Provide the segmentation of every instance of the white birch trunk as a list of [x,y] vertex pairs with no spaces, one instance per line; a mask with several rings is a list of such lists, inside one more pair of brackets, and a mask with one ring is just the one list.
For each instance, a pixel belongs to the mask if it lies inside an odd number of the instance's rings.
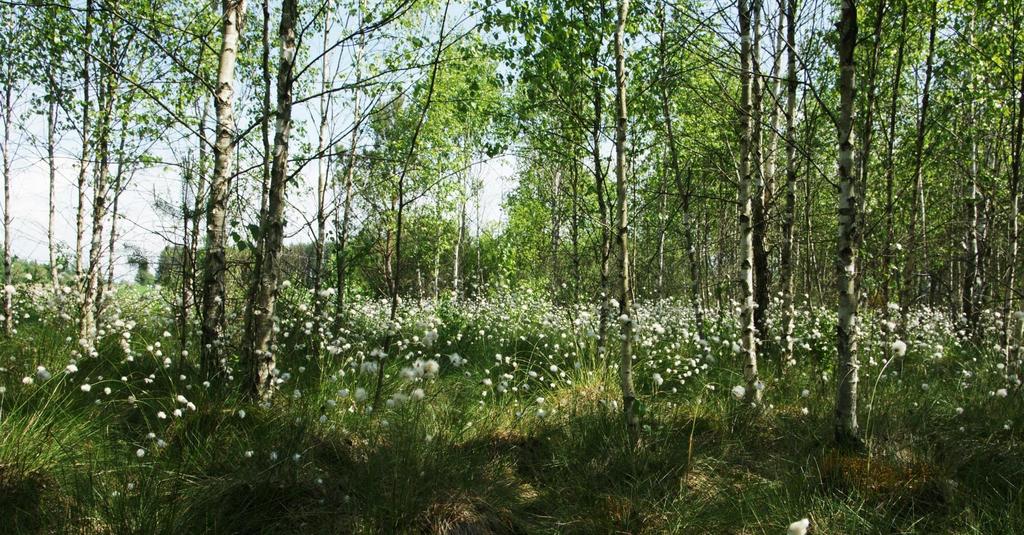
[[[13,121],[12,97],[13,91],[13,80],[7,80],[4,89],[4,106],[3,111],[4,135],[2,144],[4,195],[3,231],[4,235],[4,283],[6,288],[11,288],[13,284],[12,270],[10,197],[11,171],[10,140]],[[4,331],[6,336],[10,336],[13,332],[14,327],[13,308],[13,292],[4,290]]]
[[741,89],[740,114],[740,148],[738,202],[739,206],[741,311],[739,321],[741,332],[740,344],[744,361],[743,374],[746,385],[746,401],[757,402],[760,396],[757,362],[757,349],[754,320],[754,290],[753,269],[754,253],[751,222],[752,218],[751,185],[751,132],[752,128],[751,111],[751,54],[750,31],[750,11],[746,0],[738,0],[740,41]]
[[225,326],[226,272],[226,213],[231,180],[232,157],[235,145],[235,126],[233,114],[235,75],[235,65],[237,60],[242,17],[245,11],[245,0],[222,0],[222,43],[219,60],[217,84],[214,99],[217,125],[213,151],[214,159],[214,170],[208,194],[206,240],[206,250],[204,262],[201,349],[201,365],[204,375],[208,377],[219,375],[223,371],[222,338]]
[[621,337],[619,371],[620,384],[623,396],[623,409],[627,427],[634,433],[639,424],[639,417],[636,411],[636,394],[633,383],[632,357],[633,351],[633,331],[635,322],[630,284],[628,235],[629,231],[627,198],[626,167],[626,149],[627,109],[624,37],[629,0],[618,0],[615,36],[616,115],[616,207],[618,254],[617,285],[619,305],[619,321],[621,325]]
[[846,445],[856,444],[859,440],[857,413],[858,361],[857,357],[858,305],[856,282],[857,235],[859,231],[857,186],[854,156],[854,132],[856,86],[854,57],[858,30],[855,0],[842,0],[839,28],[840,39],[838,47],[840,71],[839,83],[840,109],[838,124],[838,174],[839,186],[838,209],[839,236],[837,246],[838,313],[837,337],[838,367],[838,386],[834,425],[836,442]]
[[247,310],[245,341],[246,353],[245,357],[249,368],[245,388],[246,394],[254,398],[265,398],[272,394],[276,365],[273,343],[274,314],[280,274],[278,262],[283,240],[288,170],[289,143],[292,124],[292,101],[294,81],[293,77],[297,48],[295,25],[298,17],[298,0],[284,0],[279,31],[280,45],[280,60],[277,78],[277,107],[273,157],[267,214],[261,225],[260,263],[253,274],[252,284],[256,287],[256,291],[251,293],[255,298]]

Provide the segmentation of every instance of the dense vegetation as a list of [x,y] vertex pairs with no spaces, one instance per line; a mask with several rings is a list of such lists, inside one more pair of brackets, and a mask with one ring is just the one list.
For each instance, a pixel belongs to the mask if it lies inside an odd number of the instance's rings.
[[797,317],[797,365],[766,386],[765,406],[754,412],[730,392],[739,383],[736,323],[715,309],[704,342],[699,341],[690,307],[667,300],[638,307],[637,387],[644,405],[638,444],[621,425],[617,379],[595,357],[596,316],[576,307],[567,312],[530,293],[469,302],[408,302],[402,310],[398,359],[390,359],[380,409],[370,412],[375,376],[371,356],[388,324],[387,304],[359,299],[348,306],[345,326],[318,357],[308,351],[316,338],[306,292],[290,288],[281,299],[280,382],[272,402],[253,405],[233,394],[240,380],[228,379],[225,392],[206,384],[178,354],[171,311],[152,291],[125,287],[102,328],[97,356],[68,365],[74,331],[40,287],[19,296],[20,332],[2,350],[19,358],[4,366],[5,377],[28,379],[5,386],[0,465],[4,466],[2,503],[9,525],[23,531],[150,533],[204,532],[622,532],[783,532],[791,521],[809,516],[817,533],[905,532],[1012,533],[1022,529],[1020,437],[1022,406],[1019,390],[1007,389],[997,350],[962,343],[954,325],[939,312],[919,311],[907,319],[919,335],[897,362],[882,363],[886,333],[872,326],[863,336],[866,454],[840,452],[831,447],[835,314],[821,308],[802,310]]
[[[4,185],[3,302],[0,354],[0,531],[18,533],[1004,533],[1024,532],[1024,393],[1024,312],[1019,253],[1024,101],[1024,4],[909,0],[564,1],[304,0],[139,2],[132,0],[0,1],[0,102]],[[34,250],[30,224],[14,216],[23,203],[48,216],[46,247]],[[47,201],[18,195],[48,177]]]

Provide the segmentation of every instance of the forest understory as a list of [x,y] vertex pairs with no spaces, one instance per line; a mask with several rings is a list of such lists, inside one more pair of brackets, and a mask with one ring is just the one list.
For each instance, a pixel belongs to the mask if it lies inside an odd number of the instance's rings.
[[[911,339],[897,340],[881,318],[870,318],[862,338],[863,450],[839,449],[832,443],[836,314],[820,307],[801,308],[796,318],[794,364],[768,364],[762,400],[754,406],[742,400],[737,322],[710,309],[704,338],[699,337],[692,308],[671,299],[638,304],[636,370],[641,426],[633,435],[623,426],[617,377],[596,351],[596,312],[586,307],[559,307],[531,294],[475,300],[406,303],[395,334],[395,356],[371,358],[387,335],[388,303],[362,300],[347,306],[341,330],[314,322],[306,291],[287,291],[280,302],[279,381],[273,403],[251,403],[238,396],[240,379],[232,369],[223,379],[207,383],[180,353],[169,311],[152,289],[121,288],[101,326],[96,356],[76,360],[73,323],[61,318],[61,302],[44,286],[18,287],[18,336],[3,343],[4,377],[25,377],[0,394],[0,508],[11,533],[666,533],[783,533],[796,519],[809,518],[813,533],[1014,533],[1024,530],[1024,466],[1019,433],[1024,424],[1021,388],[1009,378],[991,339],[999,332],[992,320],[979,344],[967,341],[944,313],[917,309],[907,318]],[[377,383],[377,362],[383,365],[383,382]],[[379,384],[381,403],[372,411]],[[319,354],[309,349],[326,340]]]

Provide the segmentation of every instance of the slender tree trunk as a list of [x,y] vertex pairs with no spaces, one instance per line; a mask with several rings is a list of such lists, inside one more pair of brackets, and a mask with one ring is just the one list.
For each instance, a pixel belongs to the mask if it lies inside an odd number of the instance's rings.
[[252,398],[266,398],[272,394],[274,377],[276,373],[276,359],[272,346],[275,305],[280,275],[278,262],[283,241],[287,183],[289,179],[287,167],[292,120],[292,105],[295,59],[297,51],[296,26],[298,15],[298,0],[284,0],[279,28],[280,48],[280,59],[277,77],[277,104],[273,159],[269,193],[267,217],[261,222],[260,265],[256,266],[251,283],[257,289],[251,293],[256,299],[247,306],[245,341],[245,360],[248,365],[248,372],[244,387],[246,395]]
[[201,227],[201,222],[206,211],[207,183],[207,159],[206,152],[207,148],[213,146],[208,142],[206,125],[209,106],[204,98],[199,128],[199,171],[191,222],[192,226],[191,233],[191,260],[189,265],[191,284],[191,290],[194,313],[197,318],[202,318],[202,302],[197,298],[200,294],[198,270],[198,252],[200,243]]
[[[607,350],[611,292],[610,269],[612,247],[611,224],[607,197],[606,180],[601,155],[601,133],[603,125],[603,112],[604,98],[602,85],[598,76],[592,74],[590,78],[591,86],[591,102],[593,113],[590,134],[590,146],[595,184],[595,191],[598,208],[598,223],[600,230],[599,271],[599,297],[597,343],[597,354],[607,368]],[[584,10],[584,19],[589,32],[599,40],[598,44],[591,49],[590,64],[592,71],[596,72],[600,64],[599,59],[603,45],[601,25],[605,18],[605,3],[599,3],[597,13],[597,26],[591,26],[590,11]]]
[[1015,138],[1013,142],[1013,151],[1009,184],[1010,196],[1010,211],[1008,225],[1009,242],[1008,253],[1009,267],[1007,275],[1007,282],[1004,306],[1004,328],[1002,344],[1005,349],[1007,367],[1017,362],[1016,352],[1012,346],[1021,344],[1021,340],[1013,340],[1012,331],[1014,322],[1013,317],[1015,291],[1020,229],[1020,180],[1022,161],[1024,154],[1024,68],[1022,70],[1019,92],[1019,99],[1015,130]]
[[101,114],[96,148],[99,158],[95,178],[92,220],[92,234],[90,245],[89,261],[86,267],[85,280],[86,284],[81,309],[80,340],[84,349],[91,351],[94,346],[97,329],[96,322],[97,295],[99,290],[100,280],[100,264],[102,257],[103,218],[106,211],[107,192],[105,184],[108,179],[108,162],[106,133],[104,133],[105,121]]
[[754,250],[751,221],[752,215],[751,187],[752,129],[752,105],[751,44],[750,40],[751,22],[751,13],[746,0],[738,0],[738,8],[740,39],[740,66],[741,90],[740,113],[740,149],[738,202],[739,206],[741,309],[739,321],[741,332],[741,345],[744,361],[744,378],[746,382],[746,400],[754,403],[759,400],[760,394],[757,364],[757,349],[755,324],[754,277],[753,270]]
[[561,170],[556,170],[553,175],[552,188],[551,224],[550,237],[550,265],[551,269],[550,296],[552,302],[557,302],[559,294],[560,288],[559,252],[560,244],[560,229],[561,225],[560,216],[560,207],[559,203],[561,186]]
[[[927,245],[926,213],[925,208],[923,174],[923,155],[930,99],[930,89],[933,72],[935,41],[937,29],[937,0],[932,0],[931,15],[931,22],[924,84],[923,89],[920,114],[918,120],[914,149],[914,199],[917,204],[917,214],[910,219],[909,236],[910,242],[923,247],[919,251],[916,246],[908,251],[904,279],[905,306],[918,303],[924,293],[920,285],[915,283],[918,276],[917,257],[920,256],[926,273],[930,270]],[[918,223],[920,227],[920,236],[916,230]]]
[[467,212],[467,202],[465,184],[463,184],[460,201],[460,210],[459,221],[456,240],[453,253],[452,279],[453,299],[459,299],[461,295],[461,284],[462,272],[461,268],[462,258],[462,250],[465,239]]
[[[201,101],[201,109],[198,130],[198,159],[196,167],[196,174],[193,178],[186,175],[183,185],[182,210],[183,216],[183,240],[181,270],[181,308],[179,314],[179,341],[181,349],[188,350],[190,337],[192,308],[197,315],[201,314],[201,309],[196,299],[196,261],[198,246],[206,173],[206,150],[208,143],[206,136],[207,108],[205,99]],[[193,180],[195,181],[193,197],[191,205],[188,192]],[[186,360],[187,354],[181,353],[182,364]]]
[[[976,287],[980,285],[978,276],[979,242],[978,223],[979,219],[978,204],[978,146],[975,129],[975,113],[973,103],[968,108],[968,130],[970,137],[970,160],[968,174],[969,183],[965,209],[966,218],[964,271],[963,275],[962,310],[967,322],[967,327],[972,339],[978,340],[978,322],[979,317],[976,299],[978,292]],[[970,36],[973,45],[973,30]]]
[[124,178],[124,162],[123,160],[125,136],[123,132],[119,143],[118,162],[118,167],[115,175],[113,187],[111,213],[111,223],[108,246],[108,261],[105,286],[100,293],[100,299],[98,303],[100,311],[105,305],[105,301],[113,287],[115,271],[117,236],[117,221],[119,214],[119,201],[123,186]]
[[[435,245],[434,249],[433,268],[432,279],[433,277],[432,292],[432,297],[435,304],[438,302],[440,295],[440,278],[441,254],[443,239],[443,229],[441,225],[437,225],[437,231],[434,237],[434,241]],[[435,207],[435,216],[438,222],[444,217],[440,200]]]
[[763,148],[763,78],[760,71],[761,27],[762,0],[752,0],[752,20],[753,40],[750,51],[751,83],[752,81],[751,108],[750,161],[753,167],[753,190],[750,196],[751,206],[751,234],[753,255],[754,329],[754,341],[760,353],[762,342],[768,338],[767,325],[767,314],[770,301],[768,262],[766,244],[767,225],[766,202],[766,175],[765,156]]
[[482,218],[480,200],[481,188],[477,187],[474,192],[475,213],[476,217],[475,222],[476,231],[475,235],[476,241],[475,253],[476,261],[476,283],[475,294],[480,296],[483,288],[482,249],[481,235],[482,227]]
[[4,331],[6,336],[12,336],[14,327],[13,308],[13,287],[11,241],[11,214],[10,193],[11,171],[10,140],[13,121],[13,80],[7,79],[3,89],[4,106],[3,110],[4,134],[2,143],[4,195],[3,229],[4,233],[4,282],[5,286],[3,315],[4,319]]
[[[329,43],[330,22],[332,11],[329,3],[325,13],[325,19],[322,39],[323,55],[321,59],[320,117],[318,141],[318,153],[317,210],[316,218],[317,224],[314,248],[315,262],[313,273],[313,304],[314,316],[318,322],[322,319],[324,300],[321,294],[322,289],[326,239],[327,213],[326,199],[328,184],[327,176],[331,160],[328,144],[328,124],[330,105],[328,94],[330,79],[328,72],[330,62]],[[313,352],[319,353],[319,335]]]
[[[818,172],[814,165],[812,154],[806,150],[805,166],[803,223],[804,231],[804,274],[805,282],[804,286],[807,297],[806,305],[812,305],[815,298],[821,299],[823,293],[820,276],[816,268],[818,264],[816,250],[813,239],[812,217],[811,216],[814,198],[812,188],[813,178],[817,176]],[[815,138],[817,131],[815,124],[819,110],[815,107],[815,113],[805,122],[807,126],[804,139],[811,140]],[[805,112],[806,108],[809,99],[804,98]]]
[[780,0],[775,31],[776,36],[772,58],[773,59],[767,94],[771,97],[766,147],[764,158],[765,200],[766,207],[771,206],[774,200],[776,180],[776,172],[778,160],[778,141],[780,137],[780,124],[784,110],[784,106],[780,92],[782,77],[782,69],[783,51],[786,44],[786,23],[785,0]]
[[797,170],[795,109],[797,100],[796,33],[797,0],[786,0],[786,41],[787,47],[786,112],[786,130],[785,134],[786,148],[786,192],[782,231],[782,241],[780,265],[780,278],[782,282],[782,310],[781,320],[782,330],[781,337],[782,343],[780,360],[783,365],[780,372],[793,358],[794,306],[793,248]]
[[105,287],[101,289],[97,315],[102,311],[110,292],[113,288],[115,272],[117,233],[117,222],[119,215],[119,202],[125,183],[125,146],[127,138],[128,111],[126,108],[122,115],[121,125],[117,153],[117,171],[114,178],[111,214],[111,225],[108,246],[108,262]]
[[706,331],[705,322],[704,300],[701,291],[703,278],[701,274],[701,266],[692,227],[696,223],[691,210],[692,192],[692,179],[688,179],[689,184],[686,188],[687,194],[684,198],[683,215],[684,220],[683,245],[686,250],[687,262],[690,273],[690,293],[694,303],[695,321],[699,334],[703,340]]
[[[869,59],[866,84],[867,96],[865,110],[865,119],[862,125],[860,155],[858,162],[859,182],[863,189],[862,194],[858,199],[858,213],[861,219],[860,224],[863,228],[867,228],[866,219],[868,213],[864,205],[867,195],[867,185],[869,181],[872,147],[874,139],[874,121],[878,96],[877,78],[882,42],[884,17],[887,13],[887,0],[879,0],[874,21],[872,37],[872,47]],[[866,270],[857,273],[857,287],[860,287]],[[857,239],[862,239],[863,235],[858,232]],[[863,243],[857,243],[858,249]]]
[[717,306],[720,311],[725,310],[726,300],[732,297],[732,287],[737,283],[739,279],[722,282],[723,278],[733,279],[734,272],[723,264],[735,264],[738,258],[733,255],[739,250],[734,241],[735,237],[732,232],[728,232],[726,223],[730,218],[731,206],[727,203],[720,203],[718,223],[718,256],[719,262],[716,266],[716,274],[714,288]]
[[[192,255],[192,247],[191,220],[198,216],[191,211],[189,190],[192,179],[192,171],[186,167],[182,182],[181,200],[182,218],[182,244],[180,260],[180,273],[181,283],[179,296],[180,300],[178,312],[178,339],[180,348],[185,351],[188,346],[192,296],[192,272],[190,268],[193,262]],[[181,353],[179,361],[183,366],[186,360],[185,354]]]
[[[351,207],[352,187],[355,169],[357,144],[361,122],[360,97],[359,85],[361,81],[361,64],[365,35],[361,33],[356,51],[354,64],[356,85],[353,91],[353,123],[349,149],[346,160],[344,175],[344,198],[341,221],[338,230],[338,241],[336,253],[337,284],[336,303],[336,318],[340,321],[344,310],[348,268],[347,255],[347,245],[351,215]],[[361,0],[359,14],[363,12],[363,4]]]
[[771,98],[766,145],[767,149],[764,154],[764,201],[766,209],[765,231],[767,234],[769,216],[767,208],[773,204],[775,192],[779,134],[780,130],[780,123],[784,109],[780,93],[782,61],[785,42],[785,0],[780,0],[777,24],[775,29],[776,35],[772,66],[768,88],[768,94]]
[[93,0],[87,0],[84,27],[85,37],[82,74],[83,92],[81,127],[82,152],[77,183],[78,200],[76,216],[76,233],[75,268],[76,284],[82,289],[84,270],[84,252],[86,196],[88,166],[91,157],[90,148],[90,110],[92,105],[90,95],[91,58],[92,34],[92,21],[94,9]]
[[657,272],[656,285],[657,295],[659,300],[665,298],[665,263],[666,241],[667,222],[668,216],[667,211],[667,196],[664,183],[666,179],[663,172],[661,182],[658,194],[658,206],[657,249]]
[[[393,238],[394,230],[390,221],[385,220],[384,225],[384,231],[383,272],[387,295],[390,296],[395,287],[395,279],[393,274],[394,256]],[[396,213],[398,209],[398,201],[397,197],[393,195],[390,200],[390,207],[386,214]]]
[[224,369],[223,353],[226,299],[226,213],[232,178],[231,174],[232,156],[235,145],[235,125],[233,116],[235,75],[235,66],[239,48],[240,26],[245,8],[245,0],[222,0],[222,45],[219,60],[217,85],[214,97],[217,125],[213,152],[214,158],[214,170],[208,194],[206,240],[207,240],[203,274],[203,303],[201,345],[201,366],[204,375],[209,378],[221,375]]
[[[93,350],[96,340],[100,293],[102,289],[101,266],[103,247],[103,219],[106,215],[109,173],[111,121],[117,95],[117,86],[115,74],[109,67],[104,67],[99,99],[100,103],[97,143],[98,164],[94,174],[92,223],[89,260],[86,273],[86,284],[81,308],[80,341],[87,352]],[[112,52],[109,57],[117,57]]]
[[840,72],[839,82],[840,104],[838,127],[839,148],[838,153],[839,184],[838,209],[839,233],[837,253],[838,309],[837,341],[838,363],[838,386],[834,426],[836,442],[845,446],[859,443],[859,429],[857,417],[858,384],[857,329],[858,298],[856,284],[856,263],[858,236],[858,197],[857,178],[854,157],[854,132],[856,92],[855,51],[858,30],[855,0],[842,0],[838,47]]
[[886,306],[886,317],[889,313],[888,306],[891,300],[891,289],[893,277],[893,246],[895,242],[894,198],[895,166],[894,150],[895,146],[897,117],[903,66],[907,24],[907,7],[906,0],[902,0],[901,5],[900,28],[892,86],[892,92],[889,110],[886,155],[886,203],[885,207],[886,227],[886,238],[882,256],[883,284],[883,295]]
[[[572,213],[570,227],[570,237],[571,241],[573,274],[572,281],[572,291],[573,302],[579,302],[582,277],[580,250],[580,215],[579,182],[579,161],[574,159],[572,169]],[[478,214],[477,223],[478,235],[477,249],[478,265],[478,273],[482,273],[481,258],[481,245],[479,239],[480,224],[479,209],[479,195],[477,200]]]
[[[592,82],[594,118],[591,134],[591,145],[595,179],[595,188],[597,200],[601,233],[600,268],[600,299],[598,325],[598,354],[606,362],[611,291],[610,269],[611,259],[611,223],[606,191],[606,178],[603,168],[600,149],[600,138],[603,119],[602,117],[603,99],[602,89],[596,76]],[[596,52],[591,65],[597,65]]]
[[52,288],[55,296],[59,294],[60,284],[57,263],[56,241],[54,234],[56,223],[56,173],[57,163],[55,154],[56,146],[56,132],[58,117],[58,97],[56,89],[56,84],[51,82],[47,118],[47,157],[49,172],[48,222],[47,233],[49,260],[49,266]]
[[[776,180],[778,134],[782,107],[779,93],[782,52],[785,35],[785,11],[781,0],[777,21],[775,46],[767,91],[770,101],[767,140],[763,140],[760,133],[755,140],[759,149],[757,182],[758,184],[753,206],[754,225],[755,277],[755,299],[757,306],[755,313],[755,323],[762,345],[769,347],[770,336],[767,319],[771,302],[770,295],[771,280],[767,247],[767,237],[770,219],[769,208],[773,203]],[[765,85],[762,80],[758,85],[759,91],[756,99],[757,113],[762,110],[765,90]],[[778,361],[778,369],[782,369],[781,352],[773,351]],[[755,50],[755,61],[760,56]],[[757,123],[760,131],[760,118]]]
[[616,202],[618,255],[617,284],[619,307],[619,320],[621,324],[621,338],[619,372],[620,381],[623,397],[623,409],[627,426],[634,433],[639,425],[639,416],[636,411],[636,393],[634,389],[632,364],[633,344],[634,314],[630,284],[628,235],[629,227],[627,200],[626,161],[627,109],[624,37],[629,0],[618,0],[615,36],[616,122]]
[[270,118],[272,114],[272,82],[270,60],[271,43],[270,30],[270,0],[263,0],[262,4],[261,55],[261,72],[263,88],[262,97],[261,135],[263,148],[262,155],[262,176],[260,194],[260,222],[264,219],[268,210],[269,186],[271,178],[272,145],[271,139]]

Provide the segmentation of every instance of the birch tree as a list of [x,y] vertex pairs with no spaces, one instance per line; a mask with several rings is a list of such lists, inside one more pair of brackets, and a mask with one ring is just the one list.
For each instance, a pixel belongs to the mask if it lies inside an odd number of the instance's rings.
[[838,50],[840,71],[839,80],[840,106],[837,125],[838,135],[838,213],[839,233],[836,264],[838,299],[837,349],[838,355],[837,394],[834,426],[836,443],[846,445],[856,444],[859,440],[859,429],[857,417],[858,379],[857,339],[858,297],[856,284],[858,229],[858,188],[854,157],[854,133],[856,89],[855,51],[858,30],[855,0],[842,0],[840,17]]
[[619,304],[619,321],[621,325],[621,337],[619,370],[620,384],[623,396],[623,409],[627,427],[634,432],[640,423],[636,405],[637,400],[633,382],[633,334],[635,321],[630,283],[629,240],[629,220],[627,200],[626,153],[627,113],[627,98],[625,56],[625,28],[629,5],[629,0],[617,0],[617,22],[615,31],[616,132],[615,143],[616,200],[617,273],[617,297]]
[[754,290],[753,269],[754,253],[752,231],[752,181],[751,168],[752,146],[752,132],[751,29],[751,12],[746,0],[738,0],[738,9],[740,40],[740,79],[741,91],[739,117],[740,143],[739,150],[739,184],[738,191],[740,246],[740,266],[741,308],[739,321],[741,330],[740,344],[744,361],[743,374],[746,383],[745,397],[748,402],[758,402],[760,393],[757,363],[757,348],[754,318]]
[[[324,50],[321,60],[321,67],[318,140],[317,149],[317,175],[316,198],[317,205],[316,218],[316,231],[314,239],[313,300],[314,316],[319,321],[323,313],[323,299],[321,295],[323,280],[328,213],[327,209],[328,173],[331,163],[332,150],[330,146],[331,142],[328,138],[329,116],[331,104],[329,89],[332,79],[330,72],[331,56],[329,46],[329,33],[332,26],[332,10],[328,2],[324,15],[324,24],[322,36],[322,46]],[[319,352],[319,340],[314,350]]]
[[249,293],[256,299],[247,306],[244,338],[245,348],[244,358],[248,369],[244,389],[247,395],[254,398],[265,398],[271,395],[276,371],[276,359],[273,346],[275,304],[279,287],[279,258],[283,241],[287,185],[289,180],[288,169],[289,144],[292,126],[292,103],[294,83],[294,72],[297,49],[296,27],[298,16],[298,0],[284,0],[279,28],[280,56],[277,77],[277,101],[273,159],[267,213],[260,226],[259,261],[250,281],[256,290]]
[[[14,67],[16,61],[12,60],[7,62],[0,73],[2,80],[0,80],[3,104],[2,112],[3,130],[3,137],[1,142],[4,199],[3,212],[3,236],[4,297],[3,312],[4,332],[7,337],[13,333],[13,297],[14,291],[12,274],[11,229],[11,214],[10,193],[12,176],[11,171],[12,158],[10,141],[14,122],[14,114],[13,109],[16,78]],[[3,52],[17,54],[13,48],[5,46]]]
[[359,86],[362,76],[361,63],[363,52],[364,42],[361,34],[355,56],[354,65],[356,85],[353,89],[352,104],[353,122],[348,151],[345,157],[345,164],[343,172],[342,192],[344,201],[340,210],[341,215],[340,220],[336,220],[337,233],[336,260],[337,281],[336,306],[337,320],[340,321],[345,307],[345,296],[347,287],[348,263],[348,244],[352,215],[352,204],[353,186],[356,164],[356,153],[362,119],[360,104],[360,91]]
[[83,282],[84,268],[85,215],[87,200],[87,188],[88,164],[92,156],[90,150],[91,136],[90,125],[92,103],[90,98],[91,80],[92,21],[94,14],[94,0],[87,0],[84,16],[84,26],[82,66],[81,77],[82,89],[81,131],[81,153],[77,183],[78,198],[76,216],[75,272],[76,284],[80,286]]
[[786,106],[785,110],[786,126],[785,136],[786,150],[786,188],[782,230],[782,241],[780,265],[780,278],[782,282],[782,300],[781,313],[782,335],[781,362],[784,368],[793,357],[794,307],[793,247],[797,173],[796,134],[795,113],[796,109],[798,81],[796,77],[797,71],[796,34],[797,0],[785,0],[786,22],[787,73],[786,78]]
[[[1013,343],[1012,336],[1013,322],[1010,317],[1013,312],[1017,269],[1016,265],[1019,249],[1020,223],[1020,184],[1022,161],[1024,157],[1024,68],[1022,71],[1019,92],[1018,109],[1016,115],[1015,136],[1012,147],[1013,153],[1008,187],[1010,194],[1009,219],[1008,224],[1009,266],[1006,285],[1004,307],[1004,323],[1002,344],[1005,349],[1006,364],[1013,363],[1016,359],[1014,350],[1010,347]],[[1021,341],[1015,342],[1019,345]]]
[[201,365],[204,375],[211,377],[222,373],[224,365],[222,351],[225,323],[226,275],[226,212],[232,174],[232,159],[236,141],[233,111],[235,91],[235,65],[237,60],[242,19],[245,9],[245,0],[222,0],[222,40],[214,99],[216,118],[216,136],[213,150],[214,168],[210,183],[206,213],[206,248],[204,260],[201,348]]

